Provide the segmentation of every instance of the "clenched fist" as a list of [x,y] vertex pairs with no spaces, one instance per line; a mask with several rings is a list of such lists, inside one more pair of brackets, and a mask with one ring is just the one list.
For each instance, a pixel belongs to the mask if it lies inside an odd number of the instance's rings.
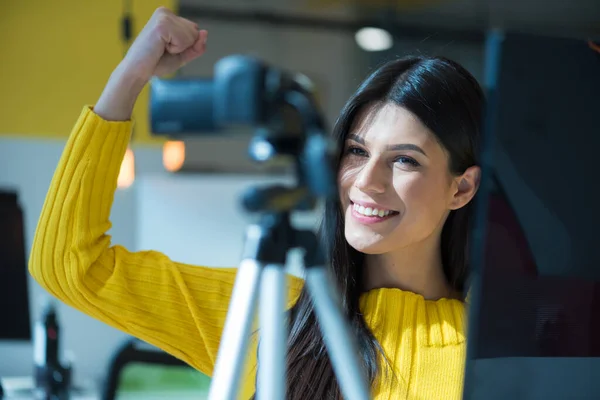
[[124,58],[112,74],[94,109],[97,114],[108,120],[125,120],[130,119],[135,102],[143,88],[153,76],[160,76],[172,73],[187,63],[200,56],[204,53],[206,47],[207,31],[199,29],[196,23],[173,14],[170,10],[162,7],[157,9],[137,37]]
[[153,76],[160,76],[172,73],[185,64],[203,54],[206,45],[207,31],[199,29],[196,23],[173,14],[170,10],[161,7],[157,9],[133,43],[124,60],[124,65],[139,77],[147,81]]

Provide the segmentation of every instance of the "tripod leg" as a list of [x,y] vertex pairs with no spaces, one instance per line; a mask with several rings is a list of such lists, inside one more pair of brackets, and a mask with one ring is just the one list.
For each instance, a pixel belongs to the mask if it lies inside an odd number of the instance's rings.
[[284,313],[287,295],[284,265],[270,264],[264,267],[261,280],[261,295],[259,308],[260,328],[259,360],[257,394],[257,400],[285,399],[286,345],[286,322]]
[[357,361],[358,350],[353,339],[347,322],[340,311],[339,301],[334,290],[335,285],[330,279],[325,267],[319,266],[311,266],[306,269],[306,281],[315,309],[317,317],[334,371],[339,383],[342,394],[346,400],[366,400],[370,398],[367,383],[362,370]]
[[241,374],[244,367],[245,357],[247,353],[248,342],[252,321],[255,314],[258,291],[263,266],[254,259],[244,259],[240,265],[237,275],[222,336],[209,394],[209,400],[235,400],[237,396],[241,379]]

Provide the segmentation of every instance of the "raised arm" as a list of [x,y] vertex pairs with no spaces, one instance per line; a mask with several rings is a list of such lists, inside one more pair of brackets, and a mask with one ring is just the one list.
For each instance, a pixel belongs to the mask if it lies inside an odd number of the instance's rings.
[[[235,270],[194,266],[174,262],[159,252],[131,252],[120,246],[112,245],[107,232],[111,225],[109,219],[120,167],[131,133],[131,112],[138,95],[151,76],[171,73],[185,63],[202,54],[205,47],[206,31],[199,31],[194,23],[176,16],[166,9],[158,9],[136,40],[127,55],[111,76],[96,106],[84,109],[69,138],[55,173],[39,221],[30,258],[30,273],[45,289],[64,302],[110,325],[158,346],[210,376],[212,371],[235,277]],[[299,290],[298,281],[294,281],[293,294]]]
[[191,21],[175,15],[167,9],[161,7],[155,11],[134,42],[123,60],[115,70],[105,88],[95,108],[97,114],[107,120],[116,121],[124,121],[130,119],[135,102],[143,88],[153,76],[160,76],[173,73],[187,63],[201,56],[206,49],[207,31],[198,29],[197,24]]

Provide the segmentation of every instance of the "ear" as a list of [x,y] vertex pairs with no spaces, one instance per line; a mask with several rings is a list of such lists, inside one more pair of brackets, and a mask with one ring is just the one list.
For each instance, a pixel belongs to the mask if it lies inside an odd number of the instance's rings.
[[450,201],[449,209],[454,210],[459,209],[463,207],[471,201],[479,188],[481,176],[481,169],[477,166],[471,166],[463,174],[454,178],[453,191],[453,195]]

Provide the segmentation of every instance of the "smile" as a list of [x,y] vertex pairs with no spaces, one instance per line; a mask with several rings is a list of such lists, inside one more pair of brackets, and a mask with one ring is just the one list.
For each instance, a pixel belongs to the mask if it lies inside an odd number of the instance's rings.
[[362,222],[379,222],[384,220],[388,218],[400,214],[396,211],[381,208],[377,208],[372,206],[366,206],[356,203],[352,203],[352,213],[354,217],[358,219]]

